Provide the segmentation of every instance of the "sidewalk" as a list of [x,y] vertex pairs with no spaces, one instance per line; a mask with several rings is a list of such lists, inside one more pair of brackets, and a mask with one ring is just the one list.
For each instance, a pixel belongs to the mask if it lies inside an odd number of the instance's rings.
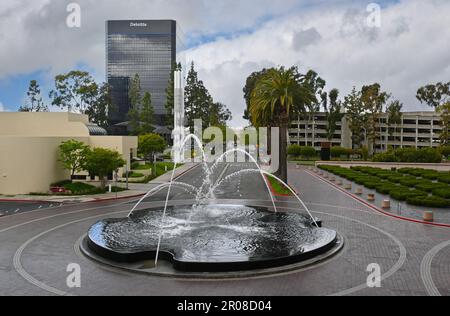
[[[74,203],[102,201],[109,200],[130,198],[142,196],[152,189],[161,184],[170,182],[172,171],[170,171],[160,177],[153,180],[147,184],[129,184],[129,190],[115,193],[108,193],[95,195],[73,196],[44,196],[18,195],[13,197],[0,195],[0,202],[15,202],[13,201],[30,202],[37,201],[55,203]],[[180,167],[175,170],[175,179],[181,176],[198,165],[194,163],[188,163]],[[125,186],[125,184],[118,184],[121,186]]]

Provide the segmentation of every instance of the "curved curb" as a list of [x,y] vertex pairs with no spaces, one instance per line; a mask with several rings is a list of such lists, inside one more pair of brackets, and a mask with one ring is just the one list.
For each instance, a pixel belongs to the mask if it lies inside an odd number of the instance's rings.
[[428,225],[430,226],[450,228],[450,224],[428,222],[411,218],[401,216],[389,213],[384,211],[360,198],[349,192],[337,186],[331,182],[306,170],[303,170],[308,174],[324,182],[343,193],[351,197],[355,200],[372,209],[386,216],[401,220],[418,224]]

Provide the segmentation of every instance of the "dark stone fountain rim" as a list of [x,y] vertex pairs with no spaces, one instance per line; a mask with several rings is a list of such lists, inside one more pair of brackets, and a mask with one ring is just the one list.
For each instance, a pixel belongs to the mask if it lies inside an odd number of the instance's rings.
[[[201,262],[185,260],[177,260],[175,253],[167,250],[161,249],[159,253],[159,259],[170,262],[176,271],[195,273],[195,272],[208,273],[232,272],[268,269],[298,264],[312,259],[319,256],[324,255],[328,252],[333,253],[342,247],[343,242],[341,237],[334,231],[335,235],[333,240],[326,244],[306,252],[297,253],[293,255],[280,257],[268,258],[253,258],[253,260],[241,261],[215,262]],[[146,251],[128,251],[124,249],[116,250],[109,249],[101,246],[91,239],[88,233],[81,246],[83,252],[98,261],[121,267],[139,262],[154,260],[156,256],[156,250]],[[247,205],[246,207],[254,208],[255,210],[269,212],[267,207]],[[175,206],[170,206],[169,210],[182,207],[190,207],[190,205],[179,205]],[[102,221],[118,222],[124,219],[107,219]],[[137,212],[160,210],[160,208],[150,208]],[[239,206],[237,205],[232,205],[218,204],[221,206]],[[317,222],[321,225],[321,221]]]

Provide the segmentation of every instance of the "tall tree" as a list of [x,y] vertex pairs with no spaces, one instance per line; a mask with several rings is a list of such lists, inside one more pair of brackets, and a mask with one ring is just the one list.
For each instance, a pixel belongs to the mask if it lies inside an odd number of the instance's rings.
[[140,76],[137,74],[135,74],[130,83],[129,93],[130,105],[131,107],[128,113],[129,122],[132,134],[137,135],[139,134],[140,122],[140,115],[142,99],[141,90],[141,85]]
[[174,75],[175,71],[181,71],[182,69],[181,63],[175,63],[173,64],[171,74],[168,85],[166,89],[166,100],[165,107],[167,115],[165,120],[166,124],[170,129],[174,129],[174,107],[175,103],[174,84]]
[[287,182],[287,152],[288,138],[287,133],[293,114],[303,110],[302,108],[314,98],[309,87],[301,84],[301,78],[296,67],[288,69],[282,67],[278,69],[270,69],[257,83],[252,93],[250,104],[250,113],[255,126],[257,127],[268,121],[274,122],[276,126],[280,127],[279,152],[280,166],[278,174],[282,181]]
[[105,83],[100,86],[97,92],[97,95],[90,106],[89,106],[85,112],[89,117],[90,121],[106,129],[109,125],[108,114],[109,113],[116,110],[116,106],[113,104],[113,100],[111,94],[111,88],[109,84]]
[[362,149],[363,143],[363,139],[362,132],[365,127],[366,123],[365,110],[363,104],[361,100],[361,93],[354,86],[351,93],[344,98],[343,106],[346,110],[349,121],[349,126],[352,133],[352,138],[353,144]]
[[98,86],[92,77],[88,72],[80,71],[72,71],[66,74],[58,75],[55,78],[55,89],[51,91],[49,95],[52,100],[52,104],[70,112],[72,111],[84,114],[94,102],[98,94]]
[[[398,125],[400,125],[402,121],[402,114],[403,104],[398,100],[393,100],[388,106],[386,110],[388,115],[388,132],[391,137],[393,137],[393,135],[397,134]],[[392,125],[394,125],[394,129],[392,129]]]
[[151,94],[148,92],[146,92],[142,100],[142,108],[140,114],[140,123],[139,134],[148,134],[153,132],[154,130],[154,125],[153,127],[154,119],[154,111],[152,103]]
[[39,85],[36,80],[31,80],[29,86],[27,93],[27,98],[26,103],[25,105],[20,107],[19,110],[21,112],[48,112],[48,107],[43,103],[41,95],[41,91]]
[[194,120],[201,119],[203,122],[204,127],[209,126],[209,120],[210,116],[209,111],[211,104],[213,104],[213,100],[211,96],[201,80],[199,80],[197,71],[195,69],[194,64],[192,62],[190,70],[188,74],[187,79],[185,90],[185,107],[187,123],[192,133],[194,130]]
[[252,93],[259,79],[260,80],[268,71],[269,70],[265,68],[260,71],[253,72],[250,76],[247,77],[246,82],[246,83],[243,89],[244,97],[246,104],[246,111],[245,109],[244,114],[243,118],[248,121],[252,122],[252,120],[250,112],[250,102]]
[[328,93],[324,92],[322,95],[322,102],[326,115],[327,126],[326,128],[327,140],[332,141],[337,128],[337,124],[341,121],[344,115],[345,114],[341,113],[342,107],[341,102],[338,100],[339,96],[339,89],[333,89]]
[[[306,104],[306,115],[307,123],[305,127],[305,138],[306,146],[308,146],[308,136],[310,128],[314,129],[315,125],[315,116],[320,110],[320,103],[319,98],[322,94],[325,86],[326,85],[326,81],[320,77],[315,71],[309,70],[305,76],[304,81],[305,83],[314,94],[315,98],[312,102]],[[311,141],[314,148],[314,133],[313,131]]]
[[429,85],[419,88],[417,94],[417,99],[422,103],[424,103],[432,107],[441,115],[442,127],[442,131],[440,137],[441,145],[445,145],[449,144],[450,140],[450,122],[449,118],[450,114],[450,82],[444,83],[440,82],[433,85]]
[[361,90],[361,99],[367,118],[367,133],[369,144],[369,151],[372,155],[375,151],[375,147],[376,141],[380,136],[380,132],[377,127],[381,113],[383,113],[384,107],[386,103],[389,99],[391,95],[385,92],[381,91],[381,86],[377,83],[367,86],[363,86]]
[[210,111],[209,126],[216,127],[221,127],[226,126],[227,122],[231,120],[232,118],[232,114],[230,110],[222,103],[218,102],[215,102],[210,105]]

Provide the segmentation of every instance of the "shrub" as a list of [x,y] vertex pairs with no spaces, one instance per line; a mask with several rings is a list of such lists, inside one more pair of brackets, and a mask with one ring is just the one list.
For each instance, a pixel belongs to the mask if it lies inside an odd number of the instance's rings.
[[419,190],[429,192],[431,192],[436,189],[446,188],[449,186],[443,183],[434,183],[430,181],[427,181],[423,180],[423,181],[416,185],[415,187]]
[[401,183],[401,182],[404,178],[404,177],[400,175],[401,176],[396,175],[398,176],[390,176],[387,178],[390,182],[397,183]]
[[394,184],[386,183],[388,184],[383,184],[378,186],[376,189],[377,192],[381,194],[390,194],[390,192],[398,189],[400,187]]
[[49,186],[54,187],[63,187],[68,184],[70,184],[73,182],[70,180],[63,180],[61,181],[50,184],[52,185]]
[[433,189],[435,190],[432,191],[433,195],[438,196],[442,198],[450,199],[450,186],[446,188]]
[[287,152],[288,150],[288,155],[296,158],[300,157],[301,150],[301,146],[297,145],[291,145],[290,147],[289,145]]
[[71,191],[71,193],[75,195],[96,194],[104,193],[104,190],[85,183],[77,182],[73,182],[75,183],[69,183],[65,185],[64,186],[65,189]]
[[392,150],[389,151],[385,153],[381,153],[374,155],[373,160],[375,162],[397,162],[397,158],[394,151]]
[[396,162],[419,163],[439,163],[442,161],[442,157],[441,153],[438,149],[432,148],[414,149],[416,148],[401,148],[403,149],[391,150],[385,153],[381,153],[374,156],[373,161],[378,162]]
[[398,182],[402,185],[408,187],[414,187],[422,181],[414,177],[407,176],[405,177],[404,177]]
[[317,154],[317,153],[315,149],[316,148],[303,146],[301,147],[300,148],[300,156],[302,156],[306,158],[307,159],[309,159],[316,156]]
[[405,201],[409,198],[414,197],[423,197],[427,195],[427,193],[421,191],[413,190],[409,190],[409,188],[404,187],[400,187],[398,188],[393,190],[389,193],[392,198],[401,201]]
[[443,156],[447,158],[447,159],[450,158],[450,146],[443,146],[439,148],[439,150],[442,155]]
[[450,206],[450,201],[439,197],[432,196],[422,197],[424,196],[420,196],[418,197],[409,197],[406,202],[412,205],[423,206],[429,207],[444,208],[445,208]]
[[353,151],[354,150],[341,147],[332,147],[331,150],[331,157],[336,158],[346,157],[348,160],[353,153]]

